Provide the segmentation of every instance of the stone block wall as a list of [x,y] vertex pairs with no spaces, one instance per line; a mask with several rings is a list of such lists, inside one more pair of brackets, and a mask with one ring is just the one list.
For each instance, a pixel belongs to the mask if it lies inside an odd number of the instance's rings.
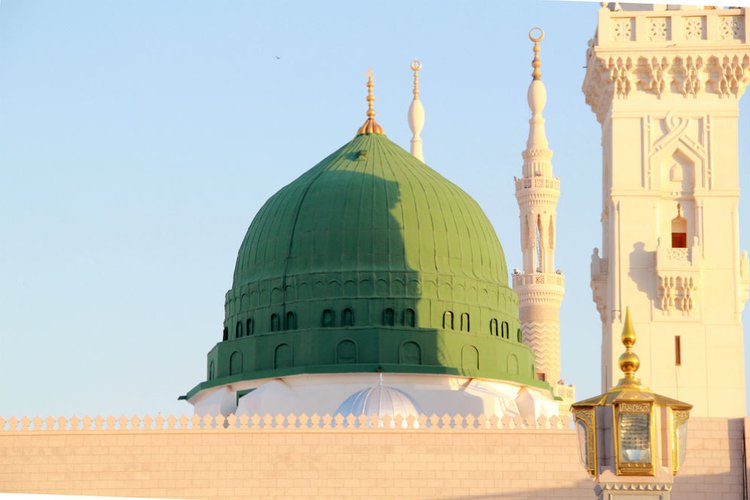
[[[0,492],[14,492],[176,498],[234,499],[241,498],[302,498],[385,497],[451,499],[593,498],[593,482],[579,465],[576,434],[563,422],[528,423],[492,420],[472,421],[448,419],[422,420],[420,428],[385,427],[349,427],[322,420],[304,427],[280,420],[284,425],[276,427],[272,418],[251,420],[228,427],[207,425],[185,419],[186,426],[164,424],[164,428],[147,428],[140,418],[137,425],[130,419],[115,422],[112,429],[58,427],[54,420],[50,429],[35,429],[33,424],[0,425]],[[742,499],[746,472],[744,457],[744,433],[746,422],[741,419],[690,419],[688,461],[675,483],[674,499]]]

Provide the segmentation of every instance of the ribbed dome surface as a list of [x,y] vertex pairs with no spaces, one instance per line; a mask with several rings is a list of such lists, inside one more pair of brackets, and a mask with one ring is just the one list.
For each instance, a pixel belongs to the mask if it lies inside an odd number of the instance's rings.
[[411,415],[417,416],[421,413],[418,405],[414,398],[402,390],[382,384],[382,380],[378,385],[357,391],[346,399],[339,407],[334,414],[361,416],[375,416],[379,417],[400,415],[404,417]]
[[254,219],[240,248],[234,278],[234,286],[269,278],[314,272],[382,270],[427,272],[462,276],[507,286],[507,271],[503,252],[491,224],[477,203],[463,191],[382,135],[363,135],[357,137],[270,198]]

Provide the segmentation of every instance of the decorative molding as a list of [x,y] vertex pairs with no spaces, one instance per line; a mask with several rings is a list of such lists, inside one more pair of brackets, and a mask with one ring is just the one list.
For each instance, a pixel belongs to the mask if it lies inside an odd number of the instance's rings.
[[284,431],[293,430],[306,431],[333,430],[364,431],[378,429],[440,431],[530,430],[569,430],[571,425],[569,416],[547,418],[540,415],[539,419],[492,415],[448,415],[427,415],[391,416],[317,415],[303,414],[296,415],[230,415],[226,417],[222,415],[143,416],[73,417],[11,417],[7,419],[0,417],[0,434],[21,433],[111,432],[196,431]]

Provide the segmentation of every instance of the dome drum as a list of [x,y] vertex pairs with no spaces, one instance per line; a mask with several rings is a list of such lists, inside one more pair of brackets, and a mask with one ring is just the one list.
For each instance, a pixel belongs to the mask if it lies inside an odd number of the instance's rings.
[[243,380],[274,378],[304,373],[352,373],[356,372],[421,373],[441,374],[506,380],[542,388],[548,388],[546,383],[534,380],[534,358],[529,347],[518,341],[517,337],[507,339],[467,334],[463,332],[395,327],[338,327],[276,332],[272,334],[251,336],[219,343],[208,354],[208,380],[200,384],[187,394],[188,399],[201,390]]

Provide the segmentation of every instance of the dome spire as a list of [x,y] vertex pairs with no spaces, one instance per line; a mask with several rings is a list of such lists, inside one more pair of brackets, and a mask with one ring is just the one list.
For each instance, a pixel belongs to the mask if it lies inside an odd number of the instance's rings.
[[527,96],[528,104],[532,114],[530,121],[530,128],[527,143],[527,151],[540,150],[548,151],[548,145],[545,128],[545,123],[542,113],[546,105],[547,95],[545,86],[541,78],[541,60],[539,57],[540,48],[539,43],[544,37],[544,31],[538,27],[534,27],[529,32],[529,38],[534,44],[533,50],[535,55],[532,64],[533,70],[532,75],[533,79],[529,87]]
[[618,386],[624,386],[628,385],[641,386],[641,381],[635,375],[640,366],[640,361],[638,356],[631,350],[636,341],[636,337],[629,311],[627,306],[621,339],[627,351],[619,357],[619,364],[620,368],[624,374],[624,378],[619,381]]
[[411,154],[421,161],[424,161],[422,143],[420,134],[424,126],[424,110],[419,97],[419,76],[418,74],[422,67],[421,63],[418,59],[414,59],[411,64],[411,69],[414,75],[413,94],[413,99],[408,112],[408,120],[409,126],[413,134],[411,141]]
[[375,99],[373,91],[374,84],[373,77],[373,72],[371,68],[368,72],[368,80],[367,84],[368,90],[368,94],[367,98],[368,104],[368,109],[367,114],[368,118],[364,124],[358,130],[357,135],[384,134],[383,129],[374,119],[376,113],[374,109],[374,101]]

